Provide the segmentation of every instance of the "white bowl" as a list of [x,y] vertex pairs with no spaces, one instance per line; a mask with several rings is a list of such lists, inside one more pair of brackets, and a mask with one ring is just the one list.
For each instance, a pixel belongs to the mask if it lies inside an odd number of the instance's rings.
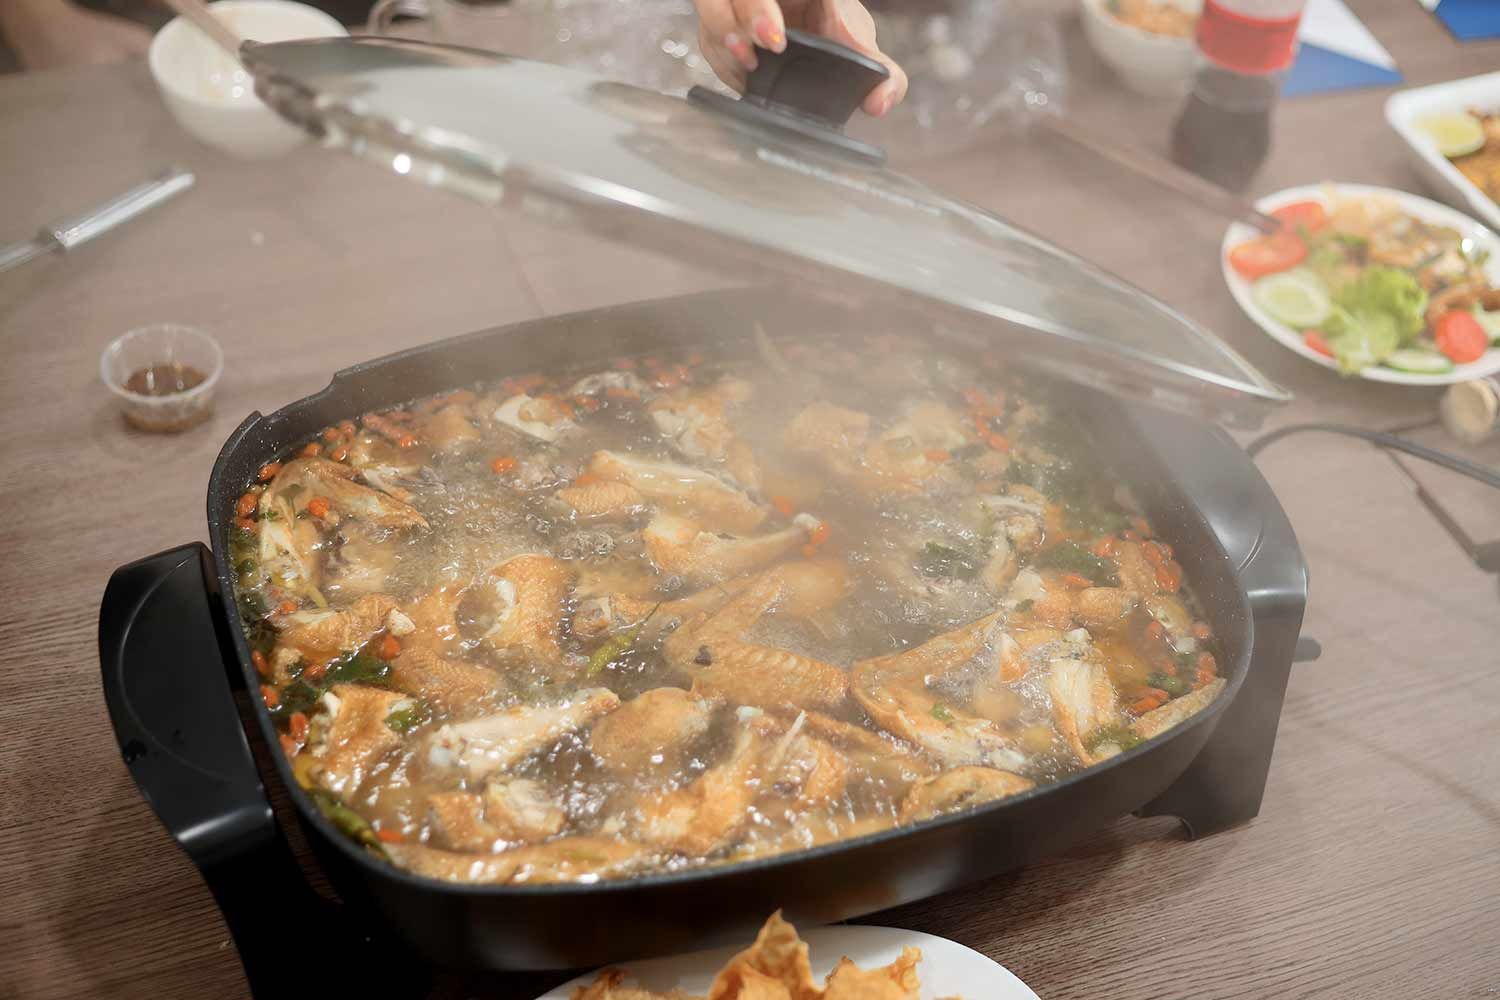
[[[1157,34],[1125,24],[1112,15],[1108,9],[1109,0],[1080,0],[1084,32],[1095,52],[1132,90],[1149,97],[1177,97],[1187,93],[1195,65],[1195,43],[1192,37],[1175,37]],[[1201,14],[1203,0],[1161,0],[1195,15]]]
[[[233,155],[248,158],[265,158],[285,153],[306,139],[305,133],[284,121],[254,95],[252,77],[196,27],[179,16],[163,27],[153,39],[148,56],[149,67],[169,111],[184,129],[205,143]],[[289,0],[219,0],[208,8],[243,38],[263,42],[346,35],[345,27],[324,12]]]
[[1500,71],[1487,74],[1398,92],[1388,98],[1385,107],[1386,121],[1404,140],[1409,158],[1433,191],[1450,204],[1464,211],[1473,212],[1493,229],[1500,231],[1500,206],[1469,180],[1437,149],[1435,144],[1416,124],[1435,115],[1469,111],[1500,109]]

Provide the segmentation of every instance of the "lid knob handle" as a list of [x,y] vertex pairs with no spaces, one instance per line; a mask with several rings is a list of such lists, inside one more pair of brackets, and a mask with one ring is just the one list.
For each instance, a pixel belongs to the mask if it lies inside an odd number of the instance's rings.
[[840,43],[798,30],[787,30],[786,48],[779,53],[766,49],[757,49],[758,67],[749,74],[742,99],[736,100],[702,87],[693,87],[687,96],[695,102],[746,122],[784,129],[831,144],[845,152],[881,164],[886,156],[880,148],[845,135],[843,126],[871,91],[889,78],[889,71],[882,63]]
[[749,73],[743,100],[764,108],[807,117],[839,132],[870,92],[889,78],[889,70],[881,63],[838,42],[796,30],[787,30],[785,48],[781,53],[759,48],[757,68]]

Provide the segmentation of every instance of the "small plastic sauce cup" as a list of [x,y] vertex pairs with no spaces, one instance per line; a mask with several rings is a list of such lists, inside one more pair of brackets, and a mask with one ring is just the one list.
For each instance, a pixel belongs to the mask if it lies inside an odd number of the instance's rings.
[[212,414],[215,390],[224,366],[221,348],[207,333],[193,327],[173,324],[159,324],[131,330],[111,343],[101,355],[100,374],[103,381],[121,402],[123,419],[133,427],[149,432],[168,433],[183,431],[202,422]]

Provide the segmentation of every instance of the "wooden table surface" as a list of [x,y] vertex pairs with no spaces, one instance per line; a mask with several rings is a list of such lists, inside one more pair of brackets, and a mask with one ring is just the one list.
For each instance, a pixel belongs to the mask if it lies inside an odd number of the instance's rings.
[[[164,113],[143,65],[0,78],[0,238],[16,238],[175,161],[199,172],[191,194],[69,257],[45,259],[0,277],[0,512],[0,997],[231,997],[245,994],[234,952],[206,890],[140,798],[118,756],[100,694],[94,634],[100,594],[115,565],[205,535],[203,492],[224,436],[252,409],[269,410],[319,388],[338,367],[409,346],[522,318],[693,288],[708,279],[683,265],[598,246],[520,219],[498,217],[312,148],[271,164],[237,164],[191,142]],[[1171,820],[1122,819],[1079,846],[1019,872],[869,919],[947,936],[1001,960],[1045,998],[1484,997],[1500,990],[1500,594],[1423,511],[1382,454],[1338,438],[1298,437],[1267,451],[1261,464],[1299,531],[1313,579],[1305,632],[1323,641],[1323,660],[1294,669],[1261,817],[1227,833],[1191,843]],[[1330,419],[1380,427],[1432,415],[1436,393],[1342,381],[1273,344],[1238,314],[1220,280],[1215,252],[1223,223],[1084,156],[1000,134],[958,157],[903,166],[1123,275],[1217,331],[1298,397],[1273,422]],[[221,339],[227,367],[213,421],[177,438],[127,433],[96,374],[99,351],[119,332],[156,320],[200,324]],[[1418,187],[1380,113],[1386,91],[1368,90],[1285,102],[1278,111],[1275,150],[1255,190],[1333,179]],[[1500,43],[1457,44],[1412,0],[1369,0],[1353,4],[1415,85],[1500,66]],[[1105,134],[1162,149],[1173,110],[1118,93],[1066,20],[1077,113]],[[524,997],[555,977],[453,979],[442,995]],[[1496,501],[1437,476],[1478,534],[1500,538]],[[1474,453],[1500,465],[1500,442]]]

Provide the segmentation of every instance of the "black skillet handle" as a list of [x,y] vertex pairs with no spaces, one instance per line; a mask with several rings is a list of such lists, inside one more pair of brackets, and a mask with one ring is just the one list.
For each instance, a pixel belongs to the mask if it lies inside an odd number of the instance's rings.
[[796,30],[788,30],[784,52],[757,49],[758,67],[748,75],[744,96],[738,101],[702,87],[693,87],[688,95],[691,100],[753,124],[788,130],[826,143],[842,151],[876,163],[885,162],[883,149],[846,136],[844,126],[869,93],[889,78],[889,70],[878,61],[832,40]]
[[[224,623],[215,609],[216,587],[208,548],[193,542],[119,568],[110,578],[100,610],[99,645],[105,698],[122,755],[138,787],[169,832],[199,868],[233,936],[255,998],[304,997],[326,961],[302,961],[296,944],[299,928],[319,927],[320,937],[341,908],[319,897],[308,883],[276,821],[241,724],[232,687],[243,687]],[[356,966],[348,950],[341,950],[337,968]],[[347,976],[332,986],[349,986]]]

